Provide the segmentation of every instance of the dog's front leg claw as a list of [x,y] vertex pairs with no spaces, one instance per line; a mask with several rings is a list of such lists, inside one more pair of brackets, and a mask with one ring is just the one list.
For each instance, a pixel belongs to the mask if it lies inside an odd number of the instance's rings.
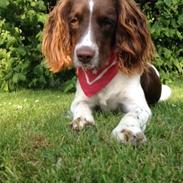
[[114,130],[113,130],[112,134],[112,138],[116,139],[119,142],[125,144],[140,145],[144,144],[146,142],[146,138],[143,132],[141,131],[137,132],[133,132],[132,130],[126,128],[125,130],[125,128],[120,131]]
[[72,129],[77,131],[81,131],[85,126],[90,125],[95,125],[95,122],[91,121],[87,121],[86,119],[78,118],[74,120],[70,123],[71,130]]

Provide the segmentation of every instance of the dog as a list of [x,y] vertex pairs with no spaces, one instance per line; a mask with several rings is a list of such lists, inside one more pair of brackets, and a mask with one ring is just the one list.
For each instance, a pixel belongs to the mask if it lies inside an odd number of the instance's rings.
[[87,125],[95,125],[95,121],[92,112],[95,107],[99,107],[104,111],[113,111],[118,109],[122,110],[125,114],[122,118],[119,123],[113,130],[111,134],[114,139],[121,143],[136,145],[146,143],[146,137],[144,133],[147,124],[151,117],[150,105],[169,98],[172,90],[166,85],[161,84],[158,71],[151,63],[155,50],[150,34],[147,28],[147,21],[145,16],[133,0],[61,0],[50,13],[43,32],[42,52],[45,57],[50,70],[54,72],[58,72],[64,69],[74,66],[76,69],[77,77],[76,92],[75,97],[71,105],[71,111],[73,115],[73,120],[70,126],[75,130],[81,130]]

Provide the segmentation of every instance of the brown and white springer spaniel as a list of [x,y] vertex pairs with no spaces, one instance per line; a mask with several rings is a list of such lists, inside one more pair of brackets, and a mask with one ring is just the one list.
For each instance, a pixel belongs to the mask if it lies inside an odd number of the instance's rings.
[[146,141],[144,133],[147,123],[151,116],[151,112],[149,105],[168,98],[172,92],[169,87],[160,83],[159,74],[153,65],[150,64],[154,53],[154,47],[147,26],[147,22],[145,17],[133,0],[61,0],[49,15],[48,21],[44,28],[42,49],[47,61],[48,65],[53,72],[57,72],[63,69],[65,69],[74,65],[77,71],[78,80],[76,94],[71,106],[71,110],[73,114],[72,128],[77,130],[83,129],[85,125],[94,125],[95,121],[92,114],[92,110],[98,105],[103,111],[121,109],[125,114],[119,123],[112,132],[112,136],[120,142],[127,144],[140,144]]

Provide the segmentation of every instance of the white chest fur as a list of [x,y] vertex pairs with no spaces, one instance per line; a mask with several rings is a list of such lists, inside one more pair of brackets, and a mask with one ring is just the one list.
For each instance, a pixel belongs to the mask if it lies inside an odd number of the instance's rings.
[[123,104],[123,103],[126,100],[134,95],[135,95],[135,90],[138,94],[137,90],[138,91],[139,89],[141,94],[141,88],[139,84],[139,81],[140,77],[136,75],[137,76],[130,77],[126,76],[119,72],[116,76],[106,88],[105,88],[96,96],[98,99],[99,104],[103,110],[114,110],[120,106],[121,108]]
[[[126,103],[130,103],[129,99],[130,100],[135,102],[139,102],[141,103],[142,101],[138,100],[144,98],[144,94],[139,81],[140,81],[140,75],[128,76],[124,75],[123,73],[119,72],[108,85],[97,94],[95,96],[91,97],[90,98],[86,97],[81,88],[79,82],[77,82],[77,90],[75,100],[76,103],[81,101],[85,101],[90,107],[100,106],[104,111],[107,111],[114,110],[120,106],[122,106]],[[125,111],[127,110],[126,108]]]

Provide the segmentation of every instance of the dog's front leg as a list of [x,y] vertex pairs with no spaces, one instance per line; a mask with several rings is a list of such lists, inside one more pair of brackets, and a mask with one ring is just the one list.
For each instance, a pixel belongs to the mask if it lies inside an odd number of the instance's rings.
[[92,115],[92,112],[89,106],[86,101],[73,101],[72,105],[71,106],[71,111],[73,115],[73,121],[71,123],[71,128],[75,130],[81,130],[87,125],[95,125],[95,123],[94,119]]
[[127,112],[121,120],[119,124],[117,126],[112,132],[112,136],[118,141],[125,144],[131,144],[135,145],[142,144],[146,141],[146,138],[144,134],[144,131],[146,127],[146,125],[151,116],[151,111],[145,101],[144,100],[144,105],[140,105],[136,103],[130,103],[129,100],[127,105],[125,106],[127,110],[126,112]]
[[91,110],[95,105],[95,99],[93,98],[89,98],[85,96],[82,90],[78,81],[77,82],[76,89],[76,94],[74,100],[71,105],[71,111],[73,115],[73,121],[71,123],[71,128],[75,130],[81,130],[87,125],[95,125],[95,122],[92,114],[92,110]]

